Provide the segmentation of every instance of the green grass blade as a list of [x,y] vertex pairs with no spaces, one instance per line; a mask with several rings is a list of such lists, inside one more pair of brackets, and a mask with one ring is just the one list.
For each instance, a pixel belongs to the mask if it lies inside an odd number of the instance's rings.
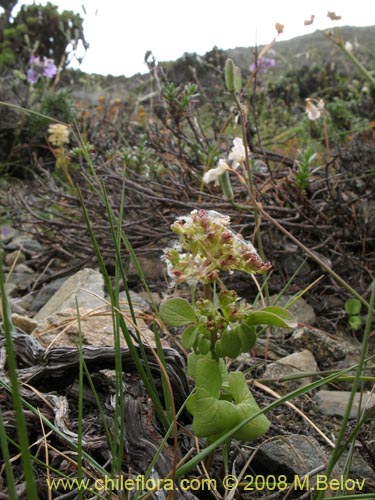
[[[165,428],[168,427],[168,422],[165,416],[164,410],[154,385],[149,379],[140,360],[124,318],[119,314],[119,324],[137,370],[155,407],[155,410],[162,424]],[[84,217],[88,230],[95,254],[97,258],[100,270],[103,276],[104,280],[112,305],[116,302],[111,282],[99,247],[96,240],[92,227],[81,192],[78,190]]]
[[[78,449],[77,456],[77,477],[78,481],[82,481],[83,477],[82,469],[83,459],[82,455],[83,447],[83,364],[82,341],[82,334],[80,318],[80,313],[77,298],[76,296],[77,325],[78,329],[78,341],[79,363],[78,384],[79,388],[78,393],[78,424],[77,433],[78,437],[77,442]],[[81,500],[83,497],[83,492],[79,490],[78,498]]]
[[3,320],[3,324],[5,339],[5,346],[7,357],[8,374],[11,384],[11,391],[13,406],[15,413],[16,428],[18,440],[20,444],[21,461],[26,485],[27,498],[30,500],[37,500],[38,498],[34,473],[33,471],[31,454],[29,448],[29,441],[25,416],[24,416],[18,381],[16,359],[13,347],[12,338],[12,331],[14,331],[11,319],[10,308],[7,298],[3,268],[2,255],[0,261],[0,289],[2,300]]
[[17,500],[18,498],[15,487],[15,481],[11,464],[8,444],[8,440],[3,420],[2,411],[0,405],[0,438],[1,452],[4,465],[6,478],[7,482],[7,493],[10,499],[11,500]]

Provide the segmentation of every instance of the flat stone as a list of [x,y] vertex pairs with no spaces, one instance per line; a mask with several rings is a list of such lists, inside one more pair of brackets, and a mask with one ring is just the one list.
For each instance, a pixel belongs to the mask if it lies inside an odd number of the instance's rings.
[[20,263],[15,266],[14,271],[15,274],[34,274],[34,271],[24,263]]
[[[137,309],[141,310],[144,312],[150,310],[150,304],[142,295],[131,290],[130,289],[129,294],[132,306]],[[124,308],[125,308],[130,311],[129,304],[127,298],[126,292],[124,291],[123,291],[119,293],[119,301],[123,309]]]
[[[107,306],[104,306],[100,309],[93,310],[85,307],[80,308],[79,324],[79,328],[76,308],[69,308],[51,315],[45,318],[41,319],[37,327],[31,334],[46,348],[60,346],[75,346],[79,343],[80,331],[81,335],[82,344],[100,347],[115,345],[114,336],[114,329],[111,309]],[[141,314],[138,310],[135,315],[137,322],[137,326],[140,330],[143,343],[149,342],[155,348],[154,334],[139,315]],[[130,319],[125,318],[128,329],[134,333],[135,330]],[[127,347],[122,333],[120,330],[120,347]]]
[[39,320],[66,309],[72,308],[76,309],[76,299],[79,308],[83,307],[87,309],[94,309],[98,307],[103,306],[104,302],[100,299],[104,297],[104,281],[102,276],[99,271],[88,268],[85,268],[67,279],[59,289],[49,300],[35,316],[34,319]]
[[292,478],[296,476],[302,476],[326,463],[327,457],[325,451],[321,446],[316,439],[311,436],[307,436],[296,434],[292,435],[272,438],[264,442],[260,447],[255,458],[257,465],[259,461],[262,471],[264,470],[276,475],[286,475]]
[[[357,449],[354,449],[351,459],[350,477],[359,478],[366,478],[366,483],[370,481],[375,482],[375,472],[364,459]],[[348,452],[344,452],[342,456],[338,459],[338,465],[341,466],[342,470],[345,470],[345,468]]]
[[303,372],[314,373],[318,372],[318,366],[312,353],[307,350],[302,350],[304,351],[294,353],[278,360],[278,361],[268,365],[262,377],[266,379],[275,379],[271,382],[267,381],[267,384],[276,385],[278,392],[285,393],[296,389],[312,382],[312,377],[297,378],[289,381],[280,382],[279,379],[285,376],[296,374]]
[[[350,391],[320,390],[315,394],[314,399],[317,404],[318,411],[326,415],[344,416],[349,401],[350,395]],[[365,393],[362,396],[362,400],[361,409],[366,408],[366,411],[373,412],[375,416],[375,394],[370,395]],[[357,418],[361,397],[361,393],[355,394],[353,403],[350,414],[351,419]]]
[[[297,434],[283,436],[272,438],[261,444],[253,462],[254,469],[263,476],[272,475],[278,476],[287,475],[288,481],[298,485],[298,499],[303,491],[300,486],[302,484],[310,490],[316,487],[316,477],[324,477],[325,467],[328,460],[328,456],[326,452],[316,439],[311,436]],[[356,449],[354,452],[348,477],[353,480],[357,479],[361,480],[365,479],[365,485],[373,481],[375,476],[374,472],[364,461]],[[340,460],[339,464],[336,464],[331,475],[331,479],[340,480],[343,474],[344,468],[344,461]],[[321,470],[316,475],[312,475],[307,482],[302,481],[308,473],[316,469]],[[300,483],[295,483],[296,477],[300,477]],[[296,498],[292,493],[291,498]]]
[[67,278],[63,277],[52,281],[41,288],[32,299],[30,306],[30,311],[34,313],[38,312],[48,301],[61,287]]
[[43,246],[36,240],[32,238],[26,234],[19,234],[13,238],[10,242],[8,242],[5,248],[9,251],[19,250],[19,249],[23,250],[27,253],[39,253],[43,250]]
[[29,334],[33,332],[38,325],[38,323],[34,320],[26,316],[23,316],[17,313],[13,313],[12,316],[12,321],[14,325],[15,326],[24,332]]

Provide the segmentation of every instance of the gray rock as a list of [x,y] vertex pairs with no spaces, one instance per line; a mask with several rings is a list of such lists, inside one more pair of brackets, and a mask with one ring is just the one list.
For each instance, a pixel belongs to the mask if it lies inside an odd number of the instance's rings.
[[[345,413],[349,401],[350,393],[349,391],[324,390],[320,390],[315,394],[314,399],[317,404],[318,411],[326,415],[333,415],[342,417]],[[366,408],[365,412],[375,413],[375,394],[370,395],[365,393],[362,396],[362,405],[361,402],[361,397],[360,393],[356,393],[350,413],[350,418],[357,418],[360,403],[362,409]]]
[[[314,311],[311,305],[310,306],[302,296],[291,306],[288,309],[294,316],[297,322],[312,326],[316,323],[316,316]],[[289,301],[294,297],[286,295],[280,297],[277,303],[278,306],[285,307]],[[272,304],[272,297],[271,302]]]
[[[115,346],[113,317],[110,306],[104,306],[94,309],[84,307],[80,308],[79,326],[76,308],[66,308],[62,311],[52,314],[45,318],[41,319],[32,334],[44,347],[49,348],[59,346],[76,346],[79,341],[81,336],[82,345],[101,346]],[[142,317],[143,312],[136,309],[135,313],[138,331],[142,342],[156,348],[154,332],[148,328]],[[130,314],[121,307],[127,328],[133,333],[133,340],[135,337],[135,328]],[[120,331],[119,339],[121,347],[126,347],[126,344],[123,333]]]
[[24,253],[22,251],[18,250],[14,250],[6,255],[4,259],[5,264],[10,267],[18,263],[19,264],[23,263],[26,261],[26,257]]
[[35,313],[39,311],[48,301],[61,287],[67,278],[63,277],[52,281],[41,288],[36,294],[32,300],[30,306],[30,311]]
[[332,364],[345,358],[349,354],[350,354],[357,349],[355,347],[347,342],[342,341],[339,342],[326,333],[318,329],[306,327],[296,328],[292,336],[293,344],[298,348],[303,349],[307,349],[312,352],[321,370],[322,369],[332,367]]
[[26,265],[22,263],[16,265],[12,272],[6,275],[6,289],[9,296],[13,296],[17,294],[21,290],[26,290],[38,279],[39,275]]
[[[358,450],[359,449],[354,449],[354,451],[351,459],[350,476],[357,478],[365,478],[367,483],[368,479],[373,482],[375,481],[375,472],[368,464],[361,455]],[[338,461],[339,466],[344,470],[345,468],[345,463],[348,453],[344,452],[342,456]]]
[[297,388],[308,384],[312,382],[312,377],[297,378],[289,381],[280,382],[279,379],[285,376],[297,374],[302,372],[315,373],[318,371],[318,366],[314,357],[311,352],[307,350],[302,350],[304,351],[294,353],[268,365],[262,377],[266,379],[274,379],[274,382],[266,382],[276,386],[278,392],[285,393],[297,389]]
[[[261,445],[255,457],[255,465],[262,475],[272,474],[279,478],[283,475],[287,476],[288,482],[292,484],[293,493],[297,493],[299,499],[304,490],[316,488],[316,482],[318,478],[322,485],[326,479],[324,474],[328,459],[327,453],[325,451],[315,438],[310,436],[298,435],[290,435],[288,436],[276,437],[266,441]],[[366,485],[374,480],[374,472],[364,461],[360,454],[355,450],[348,477],[353,485],[353,481],[361,481],[365,480]],[[335,485],[338,485],[343,476],[344,466],[342,459],[334,468],[330,479],[336,481]],[[313,471],[316,473],[305,480],[307,474]],[[296,498],[293,494],[291,498]],[[331,492],[327,489],[327,493]]]
[[93,309],[105,305],[101,298],[104,298],[104,281],[102,276],[99,271],[87,268],[78,272],[66,280],[56,293],[50,299],[34,317],[35,320],[40,320],[58,312],[71,308],[76,308],[76,298],[79,307],[83,307],[87,309]]
[[5,245],[11,241],[14,238],[19,235],[20,235],[20,232],[12,227],[11,225],[7,224],[1,226],[0,231],[0,242],[1,242]]
[[[132,307],[141,310],[145,312],[150,310],[150,305],[148,301],[142,296],[140,294],[130,290],[129,293],[131,301]],[[129,311],[129,306],[127,298],[125,291],[123,291],[119,293],[119,299],[120,305],[126,307]]]
[[31,275],[34,274],[34,271],[24,263],[19,263],[21,264],[17,264],[14,269],[14,272],[20,274],[27,274]]
[[28,253],[39,253],[43,251],[43,246],[36,240],[30,237],[30,235],[23,234],[19,234],[13,238],[5,247],[7,251],[13,251],[21,249]]
[[301,256],[294,254],[286,255],[280,257],[281,264],[285,270],[286,274],[289,276],[293,275],[298,269],[301,276],[308,276],[311,272],[311,267],[307,261]]
[[270,473],[277,475],[286,475],[290,478],[299,477],[303,476],[313,470],[325,465],[327,460],[327,455],[316,439],[310,436],[296,434],[293,435],[278,437],[265,441],[260,447],[255,458],[257,463],[259,462],[262,467],[262,470],[271,471]]

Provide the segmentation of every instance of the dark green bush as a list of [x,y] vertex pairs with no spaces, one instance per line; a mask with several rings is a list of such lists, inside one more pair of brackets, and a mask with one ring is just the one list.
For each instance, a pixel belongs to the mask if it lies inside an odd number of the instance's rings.
[[66,65],[69,61],[67,50],[74,51],[80,41],[86,50],[89,46],[85,39],[83,31],[83,20],[81,16],[70,11],[58,12],[58,7],[50,3],[44,6],[35,4],[31,5],[23,5],[17,14],[12,19],[12,11],[18,1],[8,1],[3,0],[0,5],[5,10],[0,16],[0,71],[13,66],[23,69],[27,66],[30,56],[30,52],[38,48],[35,52],[38,56],[52,58],[58,64]]

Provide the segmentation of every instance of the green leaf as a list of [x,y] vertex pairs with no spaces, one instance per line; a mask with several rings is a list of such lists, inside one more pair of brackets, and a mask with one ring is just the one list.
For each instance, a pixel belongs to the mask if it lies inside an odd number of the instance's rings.
[[193,409],[193,422],[192,429],[195,435],[199,437],[209,436],[219,434],[235,425],[239,422],[235,409],[231,402],[219,400],[222,381],[219,365],[215,360],[201,357],[196,363],[195,378],[196,383],[195,402],[188,408]]
[[159,310],[161,318],[168,324],[171,326],[178,327],[183,326],[196,321],[195,313],[193,308],[187,300],[183,298],[176,297],[169,299],[165,300],[160,306],[160,310]]
[[196,326],[195,325],[191,325],[185,329],[181,337],[181,342],[182,346],[186,349],[188,349],[192,348],[195,343],[197,339],[198,334],[198,330]]
[[204,356],[200,354],[196,354],[195,352],[192,352],[188,355],[187,360],[187,374],[195,380],[196,376],[196,370],[199,360],[207,358],[208,359],[212,359],[211,354]]
[[357,315],[353,315],[355,316],[350,316],[348,323],[351,330],[357,331],[361,327],[363,322],[361,316]]
[[242,347],[240,339],[238,335],[235,330],[226,330],[222,333],[221,340],[221,345],[222,351],[224,355],[234,359],[240,354]]
[[353,315],[359,315],[361,311],[362,307],[362,306],[361,302],[357,299],[353,298],[354,299],[350,299],[345,302],[345,309],[346,313],[352,316]]
[[241,343],[242,348],[242,352],[245,353],[249,351],[255,344],[257,339],[255,328],[253,325],[248,325],[245,323],[241,324],[236,330],[237,333]]
[[198,342],[198,349],[201,354],[205,355],[209,353],[210,352],[211,342],[210,340],[203,335],[202,335]]
[[245,322],[248,325],[265,325],[286,328],[293,328],[297,327],[297,323],[293,316],[290,312],[285,309],[278,306],[269,306],[257,311],[254,311],[249,314]]
[[215,351],[216,355],[220,358],[222,358],[226,355],[224,353],[221,339],[218,339],[215,344]]
[[[236,404],[237,412],[241,421],[246,419],[251,415],[256,414],[260,409],[247,385],[246,380],[242,372],[233,372],[229,374],[229,386]],[[249,441],[254,440],[266,433],[270,425],[269,421],[265,415],[260,415],[252,420],[238,431],[234,434],[234,438],[240,440]]]
[[[190,360],[194,366],[194,372],[196,384],[196,390],[189,400],[187,407],[193,416],[192,430],[198,437],[206,437],[210,440],[236,426],[243,420],[258,412],[259,408],[247,385],[244,375],[240,372],[230,373],[228,377],[228,384],[222,379],[227,377],[227,372],[224,364],[224,370],[217,361],[203,356],[195,356]],[[234,437],[241,440],[252,440],[257,438],[268,430],[270,423],[264,415],[259,415],[236,433]],[[225,387],[225,399],[222,398],[224,385]]]
[[238,424],[239,420],[235,407],[231,402],[210,397],[200,398],[197,395],[196,404],[196,414],[193,419],[192,430],[195,435],[199,437],[209,437],[213,435],[218,435]]

